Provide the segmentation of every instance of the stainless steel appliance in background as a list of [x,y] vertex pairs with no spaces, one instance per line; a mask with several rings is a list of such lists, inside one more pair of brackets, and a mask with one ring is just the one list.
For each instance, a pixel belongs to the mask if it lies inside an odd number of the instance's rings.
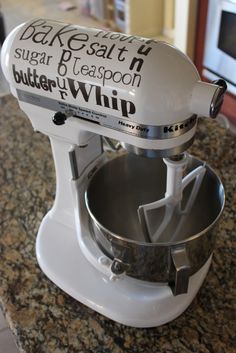
[[118,26],[121,30],[122,32],[126,32],[126,18],[125,7],[126,5],[124,0],[115,0],[115,19]]
[[236,0],[209,0],[207,23],[207,28],[203,64],[204,68],[203,72],[203,76],[211,80],[222,78],[227,81],[228,91],[233,94],[236,94]]
[[95,17],[96,18],[101,21],[105,21],[106,19],[106,9],[105,4],[103,0],[90,0],[89,3],[90,11],[90,15]]

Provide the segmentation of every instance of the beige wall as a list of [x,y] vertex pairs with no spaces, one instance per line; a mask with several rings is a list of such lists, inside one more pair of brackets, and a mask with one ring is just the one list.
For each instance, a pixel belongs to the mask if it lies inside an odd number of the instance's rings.
[[164,35],[171,38],[174,36],[174,30],[175,22],[174,18],[175,8],[175,1],[173,0],[165,0],[164,3],[164,12],[163,17],[164,15],[163,22],[163,35]]
[[163,18],[164,0],[129,0],[129,20],[128,29],[129,33],[145,36],[155,36],[162,33],[163,23],[164,19]]
[[175,0],[175,26],[174,45],[178,47],[182,51],[186,54],[193,60],[194,55],[195,39],[196,29],[198,1],[196,0]]

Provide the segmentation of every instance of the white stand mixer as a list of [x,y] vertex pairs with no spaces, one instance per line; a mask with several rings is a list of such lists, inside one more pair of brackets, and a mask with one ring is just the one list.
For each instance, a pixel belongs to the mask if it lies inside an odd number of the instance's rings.
[[[119,271],[120,262],[115,258],[107,256],[91,235],[90,216],[85,203],[85,194],[91,178],[109,159],[103,149],[102,136],[120,141],[123,147],[138,154],[172,158],[186,150],[193,142],[197,124],[197,115],[216,117],[222,103],[225,86],[223,81],[211,84],[201,82],[195,67],[185,55],[168,44],[147,39],[94,29],[90,29],[49,20],[37,19],[29,22],[18,27],[10,33],[3,46],[1,60],[4,74],[10,85],[12,93],[18,98],[20,106],[30,119],[34,129],[49,136],[52,148],[56,172],[56,197],[53,207],[44,218],[38,232],[36,244],[37,259],[42,270],[57,286],[79,301],[100,313],[120,323],[136,327],[149,327],[161,325],[175,318],[185,310],[194,298],[206,275],[211,261],[211,253],[200,268],[188,278],[187,285],[181,284],[190,268],[183,261],[182,249],[176,248],[173,257],[176,273],[175,294],[167,283],[146,281],[127,275],[124,270]],[[146,220],[141,225],[149,227],[147,215],[150,205],[140,205],[145,212]],[[205,175],[204,165],[195,174],[194,178]],[[163,230],[172,217],[172,210],[164,221]],[[181,184],[183,174],[179,174],[179,181]],[[160,227],[156,240],[161,236]],[[174,176],[173,186],[177,184]]]

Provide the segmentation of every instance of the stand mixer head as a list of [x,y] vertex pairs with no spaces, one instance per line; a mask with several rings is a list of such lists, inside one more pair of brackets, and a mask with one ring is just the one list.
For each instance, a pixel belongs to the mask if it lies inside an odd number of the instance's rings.
[[[37,19],[23,24],[12,31],[6,40],[2,49],[2,68],[13,93],[19,101],[20,107],[28,116],[34,129],[49,136],[52,148],[57,178],[57,190],[54,206],[42,222],[37,239],[37,256],[43,271],[57,284],[79,300],[117,321],[136,326],[154,326],[168,321],[184,310],[191,301],[205,276],[212,250],[212,237],[208,238],[206,249],[201,261],[196,262],[203,233],[215,223],[223,209],[224,198],[222,184],[209,167],[186,154],[186,150],[193,142],[197,126],[197,115],[215,118],[221,106],[226,86],[223,80],[213,83],[201,82],[198,72],[190,60],[180,51],[166,43],[148,39],[95,29],[90,29],[43,19]],[[95,184],[97,175],[107,167],[121,165],[125,174],[129,167],[140,162],[130,157],[119,157],[110,162],[103,149],[103,138],[118,140],[127,151],[146,157],[164,157],[165,166],[160,158],[144,163],[145,168],[152,170],[151,164],[156,163],[159,172],[155,175],[158,184],[158,173],[167,174],[166,191],[164,183],[157,199],[140,199],[135,211],[143,239],[136,241],[106,228],[97,217],[91,184]],[[47,244],[49,231],[62,233],[63,226],[78,239],[78,258],[87,258],[86,267],[93,265],[101,277],[108,276],[110,289],[116,299],[109,309],[99,309],[99,294],[92,302],[90,290],[85,289],[86,295],[78,294],[65,286],[59,268],[53,271],[55,264],[48,261]],[[146,305],[151,308],[165,300],[167,305],[180,306],[177,312],[175,308],[165,319],[158,311],[159,319],[147,318],[145,322],[140,319],[143,315],[141,311],[132,320],[127,318],[124,297],[123,301],[124,317],[117,318],[118,291],[127,292],[127,304],[132,296],[134,308],[143,295],[148,282],[150,299]],[[214,201],[216,205],[208,223],[204,223],[203,229],[198,229],[199,236],[193,239],[191,232],[180,240],[179,235],[186,226],[195,203],[206,190],[209,181],[214,184],[214,194],[218,195]],[[169,284],[173,293],[156,287],[153,297],[153,286],[161,282]],[[146,275],[147,267],[156,263],[164,265]],[[196,288],[189,284],[189,277],[197,273],[198,277]],[[140,276],[137,270],[144,259],[146,264]],[[184,193],[188,195],[183,209],[181,205]],[[87,288],[86,279],[81,277],[80,284]],[[174,299],[181,293],[186,293],[184,299]],[[122,279],[124,283],[115,284],[113,279]],[[100,291],[104,291],[101,278]],[[131,317],[137,309],[131,309]],[[127,166],[126,158],[131,158]],[[169,230],[175,226],[175,232]],[[139,252],[146,255],[140,257]]]
[[[193,141],[198,115],[215,117],[221,105],[225,86],[220,83],[212,84],[201,82],[197,70],[188,58],[177,49],[163,42],[94,29],[89,30],[78,26],[38,19],[17,27],[8,37],[2,50],[2,63],[3,71],[10,84],[12,92],[19,100],[20,105],[29,117],[35,129],[79,144],[78,135],[67,130],[87,131],[116,139],[134,147],[129,147],[136,151],[150,150],[153,155],[166,156],[175,155],[187,149]],[[64,128],[56,127],[50,119],[56,114],[54,122],[61,125],[70,116]],[[35,116],[36,112],[42,113],[42,108],[51,111],[39,119]]]

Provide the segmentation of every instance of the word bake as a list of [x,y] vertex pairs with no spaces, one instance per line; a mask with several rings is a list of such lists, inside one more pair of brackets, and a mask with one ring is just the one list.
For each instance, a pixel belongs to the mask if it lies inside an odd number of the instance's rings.
[[[77,27],[70,24],[65,25],[58,30],[54,31],[54,27],[52,23],[42,19],[37,19],[30,24],[24,31],[20,37],[20,40],[26,40],[30,39],[35,43],[49,46],[58,45],[61,47],[67,45],[70,50],[80,50],[85,47],[85,43],[89,40],[89,35],[84,31],[78,30]],[[155,43],[157,42],[155,40],[147,39],[136,36],[130,36],[112,32],[107,32],[100,30],[93,37],[99,38],[97,37],[113,40],[117,40],[122,43],[131,43],[136,42],[148,44]],[[63,38],[66,34],[66,44]],[[72,34],[68,38],[68,33]]]

